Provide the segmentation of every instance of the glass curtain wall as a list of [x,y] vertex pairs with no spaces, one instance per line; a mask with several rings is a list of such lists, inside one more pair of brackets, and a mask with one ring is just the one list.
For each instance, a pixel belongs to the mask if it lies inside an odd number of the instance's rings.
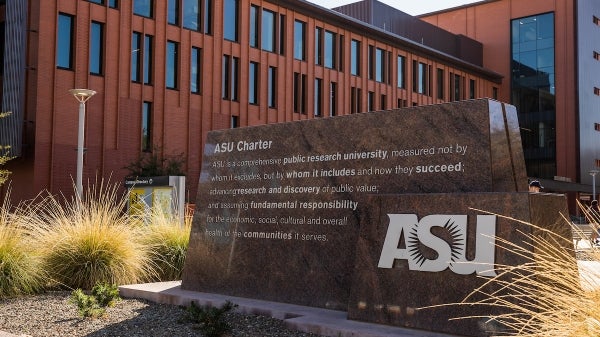
[[552,179],[557,174],[556,161],[556,110],[555,87],[555,63],[554,12],[517,19],[511,21],[512,45],[512,62],[511,97],[512,103],[517,109],[528,176]]

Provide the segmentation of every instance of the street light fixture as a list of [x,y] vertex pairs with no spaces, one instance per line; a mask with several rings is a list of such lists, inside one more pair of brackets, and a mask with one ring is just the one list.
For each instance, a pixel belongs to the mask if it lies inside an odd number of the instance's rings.
[[596,169],[593,169],[588,172],[592,177],[592,183],[593,187],[592,200],[596,200],[596,190],[595,177],[600,171]]
[[84,137],[85,111],[85,103],[97,92],[89,89],[70,89],[69,91],[75,98],[79,103],[79,114],[78,135],[77,158],[77,165],[76,188],[77,195],[81,201],[83,191],[82,184],[83,167]]

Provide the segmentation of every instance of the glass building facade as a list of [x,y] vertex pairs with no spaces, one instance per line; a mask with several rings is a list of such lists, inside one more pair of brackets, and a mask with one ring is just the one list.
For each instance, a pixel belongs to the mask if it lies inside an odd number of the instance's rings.
[[555,65],[554,12],[511,20],[512,61],[511,98],[512,103],[517,109],[528,176],[552,179],[557,174],[556,161],[556,103],[555,80]]

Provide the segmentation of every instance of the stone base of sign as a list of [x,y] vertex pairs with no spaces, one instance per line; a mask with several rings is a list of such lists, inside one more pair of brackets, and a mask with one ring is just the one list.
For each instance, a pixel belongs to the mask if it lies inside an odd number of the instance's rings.
[[[494,245],[507,246],[500,241],[505,240],[525,248],[534,247],[528,235],[535,231],[544,236],[544,232],[526,224],[502,216],[509,216],[557,233],[565,239],[565,245],[571,242],[571,227],[558,213],[567,214],[566,198],[562,195],[546,194],[514,193],[425,194],[401,195],[375,195],[370,198],[369,206],[361,219],[354,276],[348,310],[349,319],[472,336],[484,336],[501,333],[501,329],[486,317],[501,313],[497,309],[448,304],[459,303],[491,278],[484,275],[494,266],[488,261],[479,261],[479,274],[470,272],[464,263],[456,262],[452,268],[447,260],[436,261],[442,254],[420,242],[418,226],[428,226],[422,217],[434,215],[467,215],[467,242],[458,237],[459,223],[435,226],[428,232],[444,240],[441,245],[448,245],[453,253],[451,260],[457,261],[462,254],[469,260],[479,260],[488,247],[493,251],[493,263],[500,265],[517,265],[527,262],[527,258],[503,249],[495,249]],[[406,259],[395,259],[392,267],[382,265],[382,249],[387,236],[394,235],[388,230],[397,219],[394,214],[411,215],[416,213],[417,224],[404,224],[402,235],[393,242],[397,253],[406,250]],[[488,235],[478,235],[483,226],[489,226],[491,222],[480,220],[477,215],[494,214],[495,238]],[[497,285],[491,284],[484,288],[488,293],[499,290]],[[484,315],[478,319],[452,319]],[[438,271],[426,271],[434,268]],[[477,296],[470,299],[475,302]],[[534,256],[533,248],[529,251]]]

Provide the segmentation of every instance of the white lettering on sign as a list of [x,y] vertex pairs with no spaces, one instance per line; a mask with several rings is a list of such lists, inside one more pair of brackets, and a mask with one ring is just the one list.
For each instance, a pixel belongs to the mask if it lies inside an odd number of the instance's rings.
[[[390,221],[378,265],[379,268],[392,268],[395,260],[407,260],[410,270],[429,272],[440,272],[450,268],[455,274],[468,275],[474,273],[483,276],[492,277],[497,275],[494,268],[496,219],[496,215],[477,215],[475,246],[475,257],[471,260],[467,260],[466,254],[467,250],[467,215],[429,215],[424,217],[419,221],[416,214],[388,214]],[[434,259],[427,259],[419,248],[420,244],[435,251],[438,256]],[[433,234],[431,230],[434,227],[440,227],[447,232],[447,240]]]

